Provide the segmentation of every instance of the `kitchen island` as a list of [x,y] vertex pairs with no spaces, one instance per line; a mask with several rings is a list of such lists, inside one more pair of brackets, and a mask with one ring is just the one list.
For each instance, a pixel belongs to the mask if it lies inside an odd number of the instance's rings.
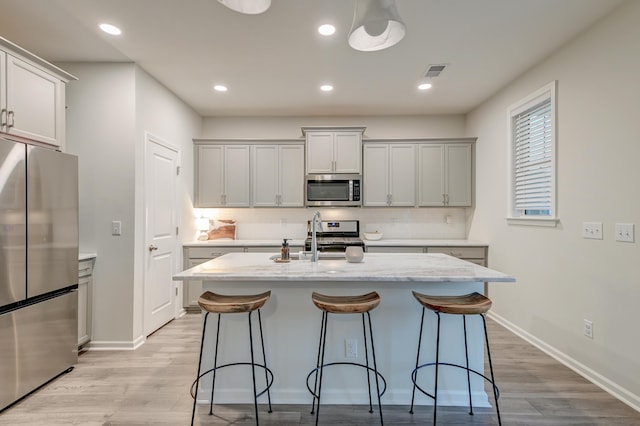
[[[275,376],[271,394],[273,403],[311,403],[312,398],[306,387],[306,377],[316,362],[321,313],[311,302],[312,291],[334,295],[352,295],[378,291],[382,303],[371,313],[378,368],[387,381],[387,390],[382,399],[383,404],[410,405],[412,385],[410,375],[415,363],[421,312],[421,307],[411,294],[412,290],[433,295],[463,295],[474,291],[483,292],[484,282],[515,282],[511,276],[443,254],[401,253],[366,253],[362,263],[349,263],[342,257],[322,258],[316,263],[303,260],[293,260],[288,263],[277,263],[272,259],[278,255],[267,253],[230,253],[174,275],[174,280],[202,280],[204,289],[223,294],[254,294],[271,289],[273,295],[262,310],[262,315],[268,364]],[[362,320],[359,315],[332,315],[328,324],[326,362],[339,361],[364,363]],[[352,367],[335,366],[325,370],[323,384],[323,402],[330,404],[368,404],[365,370]],[[247,315],[228,315],[222,321],[219,363],[233,362],[239,353],[248,360]],[[216,403],[252,402],[250,369],[235,368],[227,373],[223,370],[216,380]],[[465,363],[461,318],[443,316],[442,322],[441,359],[460,364]],[[442,369],[439,403],[445,405],[463,405],[467,403],[466,374],[456,369]],[[482,371],[484,362],[484,343],[480,318],[471,317],[467,325],[470,336],[470,367]],[[482,380],[471,378],[475,406],[489,406]],[[431,340],[435,334],[435,315],[427,313],[424,336]],[[205,345],[203,363],[212,364],[213,332]],[[203,381],[198,400],[209,401],[211,379]],[[347,358],[345,348],[347,340],[356,340],[356,358]],[[435,344],[422,351],[421,364],[434,358]],[[422,369],[418,379],[426,386],[432,379],[432,369]],[[431,404],[433,400],[417,393],[416,404]],[[209,322],[215,326],[215,316]]]

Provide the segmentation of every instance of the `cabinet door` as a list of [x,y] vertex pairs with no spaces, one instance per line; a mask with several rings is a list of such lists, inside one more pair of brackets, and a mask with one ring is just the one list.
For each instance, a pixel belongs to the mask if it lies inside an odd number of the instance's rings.
[[90,318],[89,314],[90,310],[89,287],[91,278],[87,276],[79,278],[78,283],[78,292],[77,290],[78,298],[78,346],[85,344],[90,340]]
[[4,132],[6,123],[7,116],[6,95],[6,61],[7,53],[0,51],[0,112],[1,110],[0,119],[0,132]]
[[389,179],[390,205],[395,206],[410,207],[415,206],[415,201],[416,197],[415,184],[416,179],[415,174],[416,161],[415,156],[415,145],[411,144],[405,144],[401,145],[389,145]]
[[196,207],[218,207],[222,206],[224,190],[224,145],[199,145],[196,152],[197,156],[197,164],[195,188],[195,203]]
[[389,199],[388,174],[389,176],[389,145],[385,144],[365,144],[363,151],[364,161],[364,171],[363,176],[364,180],[363,187],[363,205],[373,207],[387,206]]
[[361,173],[361,158],[362,154],[361,147],[362,134],[359,132],[335,132],[334,137],[334,166],[333,173]]
[[444,163],[444,145],[440,144],[424,144],[418,146],[419,152],[418,158],[419,160],[419,202],[419,206],[443,206],[445,200]]
[[6,55],[6,105],[7,113],[5,131],[18,136],[60,146],[64,139],[64,109],[65,105],[64,96],[64,83],[56,77],[26,62],[11,55]]
[[472,205],[472,148],[471,144],[454,144],[446,146],[446,182],[447,206],[453,206],[464,207]]
[[333,162],[334,158],[333,147],[333,132],[307,132],[306,137],[307,144],[306,171],[307,174],[316,173],[321,173],[328,174],[333,173]]
[[225,161],[224,186],[224,207],[250,207],[250,149],[249,145],[225,145]]
[[[252,181],[253,207],[270,207],[277,206],[279,199],[279,172],[278,168],[279,156],[278,145],[252,145]],[[300,178],[299,184],[302,178]]]
[[282,207],[304,207],[304,145],[281,145],[279,148],[279,205]]

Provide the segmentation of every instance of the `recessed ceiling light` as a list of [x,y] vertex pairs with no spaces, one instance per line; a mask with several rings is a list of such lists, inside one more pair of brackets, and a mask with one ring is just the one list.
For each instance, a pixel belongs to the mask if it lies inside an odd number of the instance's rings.
[[111,35],[119,35],[122,33],[121,29],[116,26],[115,26],[111,24],[103,23],[99,25],[99,28],[104,32]]
[[431,88],[432,86],[432,84],[428,83],[421,83],[423,84],[419,84],[418,87],[419,90],[427,90]]
[[325,92],[329,92],[333,90],[334,88],[333,86],[328,84],[325,84],[320,86],[320,90]]
[[336,29],[334,25],[328,24],[324,24],[319,27],[318,26],[318,31],[320,34],[325,36],[329,36],[335,33]]
[[213,89],[218,92],[225,92],[229,89],[227,87],[223,85],[218,84],[213,86]]

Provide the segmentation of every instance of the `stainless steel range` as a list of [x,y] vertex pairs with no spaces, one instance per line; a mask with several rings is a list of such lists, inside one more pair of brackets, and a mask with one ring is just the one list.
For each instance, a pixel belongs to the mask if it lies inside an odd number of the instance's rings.
[[[365,248],[364,242],[359,236],[359,220],[344,220],[326,221],[322,220],[320,226],[317,230],[317,245],[318,251],[325,252],[344,252],[348,246],[359,246]],[[308,221],[307,231],[307,237],[305,241],[305,251],[311,251],[312,247],[312,240],[311,221]]]

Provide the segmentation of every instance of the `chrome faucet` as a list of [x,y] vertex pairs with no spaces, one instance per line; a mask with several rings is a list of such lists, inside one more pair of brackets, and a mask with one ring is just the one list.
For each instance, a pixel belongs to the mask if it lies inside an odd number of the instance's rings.
[[311,223],[312,238],[311,245],[312,253],[311,258],[311,262],[316,262],[318,261],[317,238],[316,234],[317,230],[317,226],[321,223],[320,211],[316,211],[313,216]]

